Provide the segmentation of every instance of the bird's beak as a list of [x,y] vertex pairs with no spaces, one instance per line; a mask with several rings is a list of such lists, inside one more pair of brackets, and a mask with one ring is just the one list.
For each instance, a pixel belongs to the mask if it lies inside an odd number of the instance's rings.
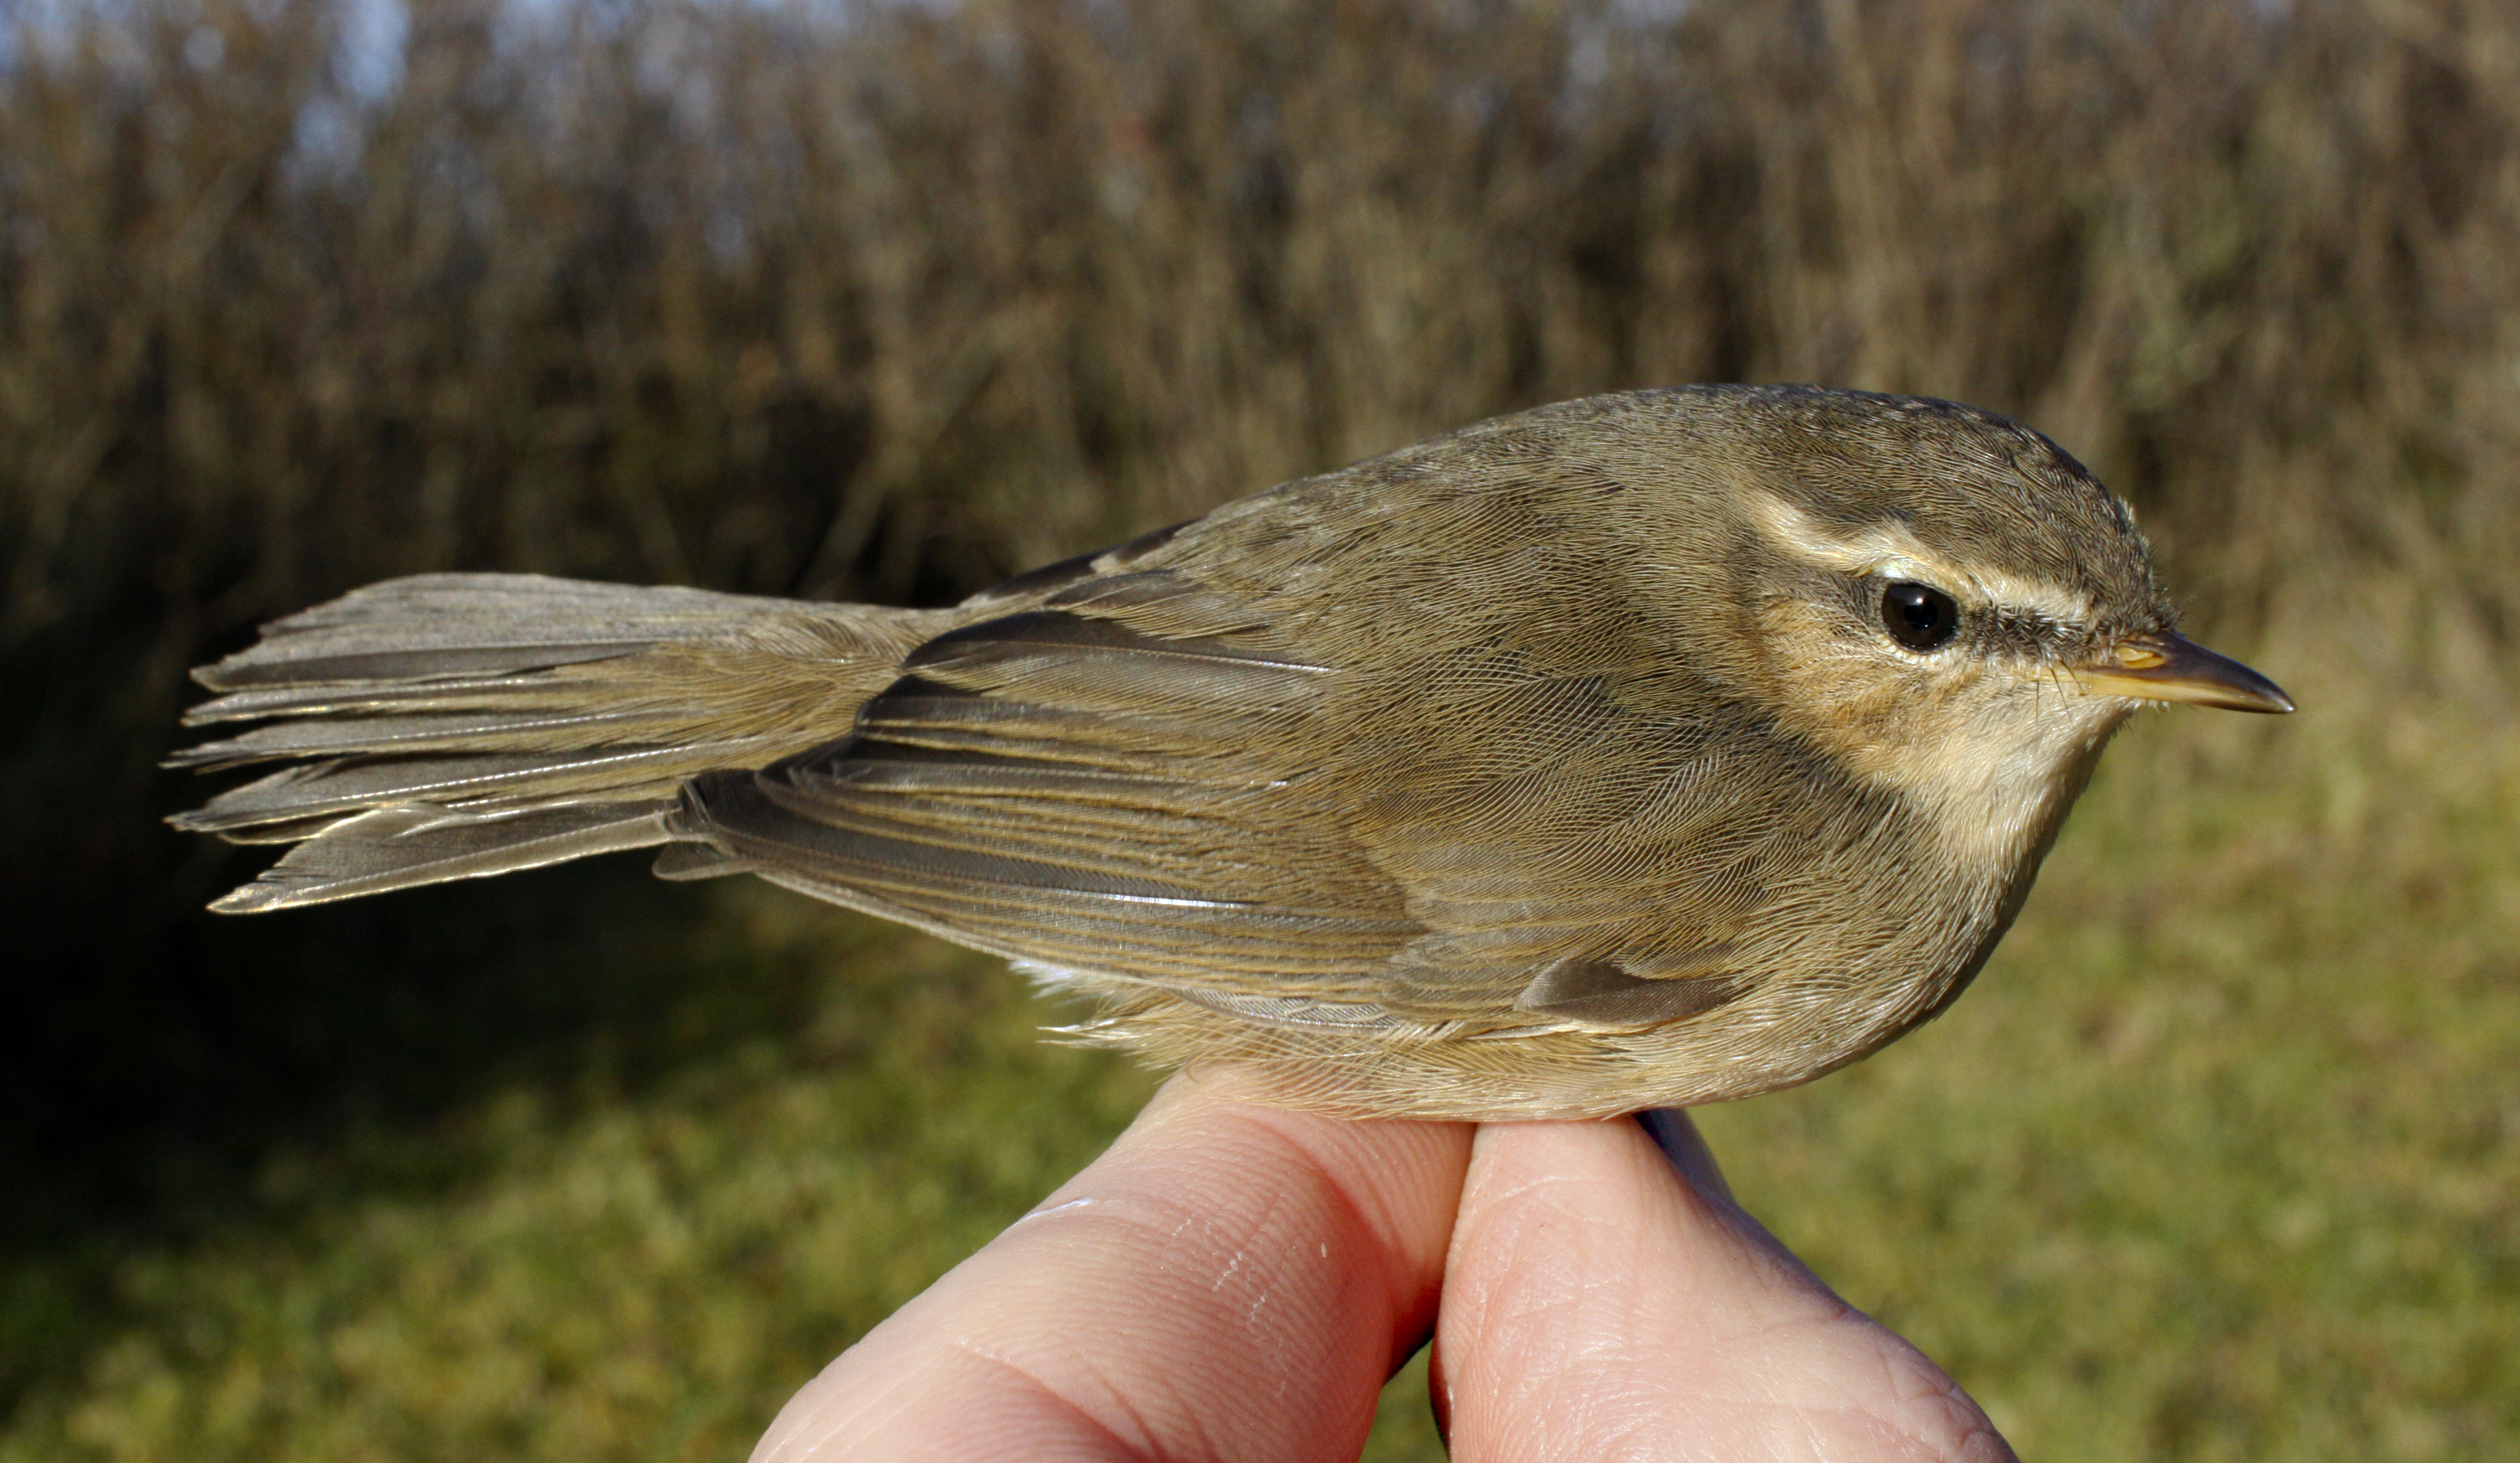
[[2069,674],[2083,689],[2091,693],[2164,702],[2181,702],[2242,711],[2285,713],[2295,709],[2294,703],[2279,687],[2251,668],[2170,632],[2130,637],[2104,652],[2094,663],[2073,668]]

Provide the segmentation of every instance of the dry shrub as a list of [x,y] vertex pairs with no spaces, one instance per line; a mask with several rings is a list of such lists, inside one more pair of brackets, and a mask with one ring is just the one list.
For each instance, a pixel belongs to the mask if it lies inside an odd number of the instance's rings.
[[[455,564],[540,568],[828,594],[947,595],[1005,568],[1515,404],[1645,381],[1785,378],[1951,394],[2022,413],[2104,467],[2229,594],[2263,598],[2303,554],[2398,545],[2409,498],[2441,540],[2473,544],[2510,452],[2511,117],[2520,26],[2499,7],[1892,3],[1675,7],[1314,3],[1197,7],[1012,3],[846,13],[696,5],[574,6],[521,20],[470,0],[416,6],[398,85],[367,98],[341,76],[338,15],[320,0],[161,0],[122,23],[28,29],[1,85],[0,509],[9,526],[12,646],[142,593],[183,650],[367,575]],[[2456,567],[2499,606],[2496,556]],[[223,36],[213,67],[186,61],[205,30]]]

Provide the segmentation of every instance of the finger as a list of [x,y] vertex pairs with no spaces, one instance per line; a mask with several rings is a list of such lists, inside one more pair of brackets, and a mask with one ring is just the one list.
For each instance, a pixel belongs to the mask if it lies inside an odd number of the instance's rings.
[[1498,1124],[1479,1128],[1453,1241],[1436,1343],[1436,1394],[1459,1463],[1626,1460],[2002,1460],[2012,1456],[1979,1408],[1924,1355],[1837,1298],[1732,1202],[1686,1114],[1654,1115],[1671,1155],[1637,1121]]
[[1249,1075],[1218,1069],[1176,1077],[1102,1159],[852,1348],[789,1401],[752,1456],[781,1463],[849,1459],[1353,1459],[1362,1445],[1381,1384],[1431,1328],[1451,1218],[1468,1153],[1470,1128],[1462,1124],[1342,1122],[1255,1104]]

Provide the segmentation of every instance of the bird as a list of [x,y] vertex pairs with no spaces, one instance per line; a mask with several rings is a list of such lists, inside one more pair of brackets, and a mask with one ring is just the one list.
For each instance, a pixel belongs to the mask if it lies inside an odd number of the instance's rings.
[[1630,390],[1524,410],[1231,502],[1199,518],[1018,575],[947,609],[894,609],[490,572],[393,578],[267,625],[258,643],[194,673],[214,695],[185,719],[235,732],[171,758],[201,770],[282,764],[169,820],[183,829],[293,847],[214,910],[263,912],[651,846],[667,880],[746,874],[1006,958],[1031,979],[1092,1002],[1065,1038],[1131,1049],[1160,1067],[1224,1062],[1261,1069],[1274,1101],[1347,1117],[1492,1120],[1602,1117],[1745,1097],[1809,1080],[1858,1060],[1945,1010],[1986,963],[2111,735],[2149,702],[2288,713],[2294,703],[2266,676],[2185,639],[2132,509],[2051,440],[1996,413],[1935,399],[1802,387],[1720,385]]

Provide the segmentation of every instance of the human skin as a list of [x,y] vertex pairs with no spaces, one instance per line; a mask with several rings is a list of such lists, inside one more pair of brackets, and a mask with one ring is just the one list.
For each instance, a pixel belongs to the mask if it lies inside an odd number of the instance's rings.
[[1685,1113],[1653,1113],[1643,1121],[1507,1123],[1345,1122],[1265,1105],[1248,1075],[1210,1069],[1175,1077],[1104,1156],[844,1353],[789,1401],[752,1455],[757,1463],[829,1463],[858,1459],[1195,1460],[1301,1463],[1357,1458],[1385,1378],[1432,1334],[1435,1409],[1462,1463],[1554,1460],[2002,1460],[2014,1456],[1974,1402],[1922,1353],[1837,1298],[1734,1202]]

